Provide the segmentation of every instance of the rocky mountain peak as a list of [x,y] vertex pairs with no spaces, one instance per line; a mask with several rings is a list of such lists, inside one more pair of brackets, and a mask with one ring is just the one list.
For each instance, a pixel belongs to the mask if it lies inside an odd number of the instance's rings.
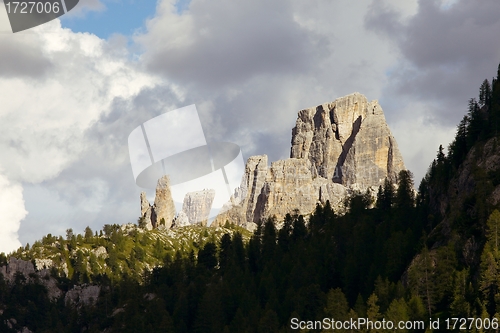
[[182,211],[187,217],[190,224],[200,224],[206,226],[209,216],[214,198],[215,198],[215,190],[211,189],[205,189],[205,190],[187,193],[184,198],[183,206]]
[[340,98],[332,102],[299,111],[295,127],[292,131],[292,137],[290,158],[308,159],[311,163],[311,172],[313,176],[319,176],[348,187],[355,187],[362,191],[370,187],[381,185],[386,177],[394,181],[398,172],[405,169],[404,163],[398,148],[396,141],[392,135],[386,122],[382,108],[376,100],[369,102],[363,94],[354,93]]
[[[355,191],[374,190],[388,178],[395,183],[398,172],[405,169],[404,163],[396,142],[386,122],[382,108],[376,100],[369,102],[365,96],[359,93],[353,93],[333,101],[299,111],[295,126],[292,131],[290,158],[274,162],[269,167],[267,155],[252,156],[248,158],[241,184],[222,213],[217,216],[212,225],[221,226],[227,221],[252,229],[260,219],[275,216],[279,222],[287,213],[295,212],[306,215],[313,211],[317,203],[325,204],[328,200],[333,207],[341,207],[345,196]],[[204,220],[210,210],[212,200],[209,192],[188,193],[184,201],[183,214],[176,220],[176,226]],[[161,179],[158,184],[157,197],[151,216],[151,221],[158,221],[162,218],[154,215],[164,211],[175,212],[162,206],[160,202],[171,202],[157,198],[167,197],[168,179]],[[148,212],[141,196],[142,215],[147,217]],[[167,228],[171,228],[172,214],[165,218]]]
[[150,205],[145,192],[141,192],[140,196],[141,206],[141,217],[143,220],[144,227],[149,230],[159,226],[163,218],[166,228],[170,228],[176,213],[176,211],[170,188],[170,182],[169,177],[166,175],[158,180],[154,205]]

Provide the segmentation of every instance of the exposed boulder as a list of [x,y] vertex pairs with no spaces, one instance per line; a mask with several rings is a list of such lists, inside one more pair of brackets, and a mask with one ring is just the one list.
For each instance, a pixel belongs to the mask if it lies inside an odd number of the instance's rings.
[[181,210],[178,215],[174,220],[172,228],[178,228],[190,225],[188,216],[187,216],[185,212]]
[[30,276],[30,274],[35,273],[35,269],[32,262],[26,261],[12,257],[11,257],[7,265],[0,267],[0,272],[4,277],[7,281],[12,282],[14,281],[15,275],[18,272],[22,273],[27,280]]
[[36,270],[49,269],[53,266],[53,261],[50,259],[40,259],[36,258],[34,259],[35,263],[35,266]]
[[21,273],[28,282],[32,282],[37,281],[46,287],[50,299],[57,299],[62,295],[62,291],[58,288],[56,279],[50,276],[49,266],[53,264],[52,260],[48,259],[34,259],[40,269],[36,270],[32,262],[11,257],[7,265],[0,267],[0,272],[8,283],[14,283],[16,275],[16,273]]
[[107,258],[108,256],[106,248],[104,246],[100,246],[95,249],[92,250],[92,251],[97,258],[102,257]]
[[78,306],[86,305],[94,305],[97,300],[100,293],[101,287],[96,285],[77,285],[72,289],[67,292],[65,296],[65,303]]

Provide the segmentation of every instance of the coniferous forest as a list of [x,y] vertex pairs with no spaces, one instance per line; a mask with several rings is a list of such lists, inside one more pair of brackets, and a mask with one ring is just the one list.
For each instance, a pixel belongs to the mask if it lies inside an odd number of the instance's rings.
[[[96,271],[90,274],[83,266],[87,259],[73,262],[71,279],[56,274],[60,288],[66,291],[76,284],[93,283],[101,286],[101,293],[93,306],[70,306],[61,299],[52,302],[41,283],[29,283],[19,274],[11,286],[0,276],[0,332],[17,332],[6,325],[6,319],[15,318],[19,327],[28,327],[35,332],[215,332],[253,332],[329,331],[325,329],[292,329],[293,318],[303,321],[320,321],[328,317],[339,321],[362,318],[378,321],[424,321],[425,328],[398,329],[403,332],[446,331],[486,332],[496,330],[493,324],[486,328],[468,322],[464,329],[445,327],[446,318],[480,318],[481,324],[498,322],[500,315],[500,189],[500,145],[500,65],[495,79],[481,83],[478,98],[470,99],[467,112],[458,126],[455,138],[446,151],[441,147],[416,192],[411,171],[401,171],[395,185],[386,180],[374,199],[369,193],[356,193],[345,200],[346,214],[338,214],[328,205],[317,207],[313,215],[305,217],[290,212],[283,221],[265,220],[249,238],[236,229],[218,238],[210,237],[190,249],[165,250],[165,244],[149,244],[148,250],[157,252],[158,264],[151,270],[138,271],[131,266],[114,275]],[[72,247],[82,243],[120,241],[121,228],[113,228],[104,235],[90,234],[73,241]],[[141,237],[129,240],[136,260],[141,260]],[[394,332],[394,329],[351,328],[337,331],[368,332]],[[429,321],[440,319],[440,328],[429,328]],[[284,226],[277,230],[277,222]]]

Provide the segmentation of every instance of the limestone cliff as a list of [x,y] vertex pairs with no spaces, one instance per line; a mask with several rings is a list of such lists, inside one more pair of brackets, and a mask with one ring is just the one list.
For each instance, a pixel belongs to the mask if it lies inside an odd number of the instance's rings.
[[365,96],[355,93],[338,99],[333,102],[306,109],[299,112],[295,127],[292,131],[292,138],[291,157],[307,159],[311,162],[311,171],[313,176],[317,175],[348,187],[356,188],[363,191],[370,187],[381,185],[386,177],[395,182],[398,172],[405,169],[403,161],[396,142],[390,131],[381,108],[377,101],[368,102]]
[[141,216],[143,219],[143,224],[146,230],[151,230],[153,229],[153,225],[151,219],[152,208],[148,201],[146,197],[146,193],[145,192],[141,192],[140,196],[141,204]]
[[11,257],[7,265],[0,267],[0,275],[3,275],[3,279],[9,284],[13,284],[16,278],[16,273],[21,273],[28,282],[39,281],[46,289],[50,299],[54,300],[60,297],[64,293],[57,287],[58,283],[56,279],[50,275],[50,270],[45,267],[35,270],[35,267],[32,262]]
[[[238,224],[252,230],[260,220],[273,216],[279,221],[288,213],[310,214],[318,203],[324,204],[328,201],[337,210],[342,206],[343,200],[347,195],[356,191],[363,192],[376,189],[387,178],[395,182],[398,173],[405,168],[398,146],[387,125],[383,111],[377,101],[368,102],[365,96],[358,93],[354,93],[331,102],[299,111],[295,126],[292,131],[290,159],[277,161],[268,166],[268,159],[266,155],[252,156],[247,161],[240,186],[212,223],[212,226],[222,226],[227,222]],[[179,215],[176,226],[185,225],[187,220],[191,224],[207,220],[212,201],[208,192],[188,193],[184,201],[183,216]],[[147,223],[151,219],[151,229],[162,218],[155,216],[164,210],[171,212],[155,200],[154,209],[150,210],[141,196],[141,213]],[[166,228],[170,228],[173,215],[168,215]],[[157,198],[167,190],[164,184],[161,191],[157,190]]]
[[260,219],[272,216],[276,216],[277,220],[281,221],[287,213],[310,214],[315,208],[316,204],[320,202],[324,204],[328,199],[335,207],[340,203],[347,193],[347,189],[341,185],[333,183],[322,177],[313,177],[311,173],[311,165],[310,160],[290,158],[290,159],[277,161],[272,163],[263,186],[256,205],[253,216],[253,222],[258,222]]
[[398,173],[405,168],[398,146],[387,125],[382,109],[377,101],[368,102],[365,96],[355,93],[325,104],[299,111],[296,124],[292,131],[291,159],[274,162],[268,168],[266,155],[249,157],[240,188],[235,192],[235,196],[243,196],[240,203],[225,211],[216,218],[213,225],[217,226],[222,225],[227,221],[248,227],[253,227],[255,223],[264,218],[275,216],[279,222],[288,213],[310,214],[318,203],[325,204],[327,200],[335,208],[342,206],[343,200],[348,194],[357,191],[373,190],[384,182],[385,178],[395,181]]
[[214,198],[215,198],[215,190],[211,189],[207,190],[186,193],[183,204],[182,211],[187,217],[189,224],[200,224],[205,226],[207,223]]
[[175,219],[173,223],[172,228],[178,228],[190,225],[188,217],[185,212],[181,210],[178,215]]
[[148,230],[152,230],[153,228],[158,227],[162,220],[164,218],[166,228],[171,228],[174,217],[176,212],[174,203],[171,194],[169,176],[164,176],[158,180],[154,205],[150,205],[145,192],[141,192],[140,198],[141,202],[141,216],[143,220],[144,227]]
[[170,188],[170,181],[168,176],[164,176],[160,178],[157,185],[154,206],[153,205],[155,218],[156,219],[152,219],[153,223],[153,227],[158,226],[161,222],[164,218],[166,228],[170,228],[176,212],[175,207]]

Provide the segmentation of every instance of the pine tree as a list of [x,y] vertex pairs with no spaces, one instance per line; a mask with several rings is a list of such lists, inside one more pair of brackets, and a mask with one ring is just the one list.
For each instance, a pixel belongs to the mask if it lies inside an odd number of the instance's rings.
[[93,234],[92,230],[88,225],[85,229],[84,237],[86,242],[88,243],[92,240]]
[[409,274],[410,286],[414,294],[422,299],[426,310],[429,316],[431,316],[435,305],[434,292],[435,285],[433,279],[434,279],[432,265],[432,259],[426,246],[424,246],[417,261],[410,267]]
[[[410,319],[408,306],[403,298],[398,299],[394,299],[390,304],[385,314],[384,318],[389,321],[396,323],[400,321],[407,321]],[[397,332],[408,332],[408,330],[404,329],[398,329]]]
[[468,113],[469,123],[467,130],[467,148],[470,149],[476,142],[480,138],[482,130],[485,128],[483,118],[480,112],[480,106],[475,98],[471,98],[469,101]]
[[479,102],[481,106],[488,105],[490,105],[489,104],[491,100],[491,96],[492,92],[490,84],[488,80],[486,78],[481,85],[480,87],[479,98]]
[[230,234],[227,233],[223,235],[221,239],[219,249],[220,247],[219,254],[219,265],[221,270],[223,271],[227,268],[229,264],[231,259],[232,247],[232,242]]
[[[371,294],[367,301],[367,316],[369,320],[374,322],[380,320],[381,316],[380,309],[378,305],[378,298],[374,293],[372,294]],[[376,333],[381,331],[374,329],[368,329],[367,332],[371,332]]]
[[496,208],[488,218],[487,223],[487,229],[486,236],[487,234],[487,239],[493,249],[496,261],[500,259],[499,254],[500,228],[500,213]]
[[396,205],[398,208],[405,209],[413,208],[415,203],[413,175],[410,170],[400,170],[398,177],[398,188],[396,192]]
[[499,247],[500,235],[500,212],[495,209],[488,218],[486,225],[486,235],[487,241],[483,249],[480,267],[481,271],[480,290],[484,298],[484,303],[489,313],[492,314],[496,313],[497,301],[500,297],[500,255],[498,245]]
[[454,317],[459,317],[466,318],[470,317],[471,313],[471,309],[470,305],[466,299],[467,289],[467,283],[468,270],[464,270],[457,272],[454,281],[454,288],[453,297],[452,301],[450,305],[450,314]]
[[340,288],[335,289],[331,289],[327,294],[327,303],[324,309],[325,316],[329,318],[333,318],[336,320],[348,320],[349,305],[346,298],[344,294]]

